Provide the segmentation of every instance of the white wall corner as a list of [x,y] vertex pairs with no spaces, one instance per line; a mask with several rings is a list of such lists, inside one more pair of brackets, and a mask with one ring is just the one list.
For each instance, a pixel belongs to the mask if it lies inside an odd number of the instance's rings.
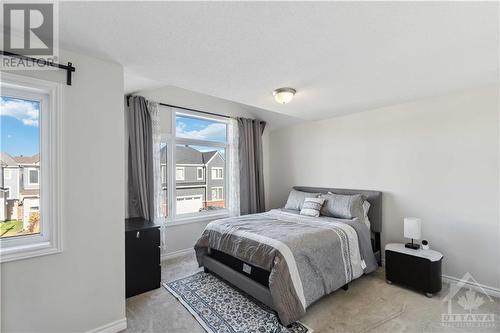
[[127,328],[127,318],[123,318],[118,320],[101,326],[96,328],[89,331],[86,332],[88,333],[115,333],[123,331]]

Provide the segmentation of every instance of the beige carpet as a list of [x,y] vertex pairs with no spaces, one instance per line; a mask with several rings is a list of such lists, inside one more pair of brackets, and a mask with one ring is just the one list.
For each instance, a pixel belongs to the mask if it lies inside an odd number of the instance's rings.
[[[500,332],[500,299],[496,299],[492,302],[487,301],[480,307],[481,313],[494,313],[496,317],[495,327],[479,328],[461,327],[446,327],[441,324],[441,314],[447,312],[447,304],[442,301],[448,290],[448,286],[444,284],[442,292],[430,299],[421,294],[393,285],[389,285],[385,282],[383,269],[371,275],[362,277],[352,282],[348,291],[339,290],[322,299],[310,307],[301,322],[313,328],[315,332],[352,332],[356,333],[371,332]],[[163,287],[150,292],[127,299],[128,332],[169,333],[189,333],[204,332],[200,325],[182,305],[168,292]],[[162,281],[168,281],[189,275],[198,270],[194,255],[189,255],[168,261],[162,262]]]

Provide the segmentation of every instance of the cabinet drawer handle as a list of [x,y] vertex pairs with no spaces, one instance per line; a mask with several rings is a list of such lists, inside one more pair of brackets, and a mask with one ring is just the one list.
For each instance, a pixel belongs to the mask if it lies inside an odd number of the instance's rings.
[[141,232],[137,231],[136,236],[136,238],[140,238],[140,233]]

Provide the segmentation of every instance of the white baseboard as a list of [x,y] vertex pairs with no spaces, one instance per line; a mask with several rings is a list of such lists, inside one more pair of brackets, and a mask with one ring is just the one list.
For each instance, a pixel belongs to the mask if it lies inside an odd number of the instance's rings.
[[[500,289],[495,288],[493,287],[478,283],[477,285],[468,281],[467,281],[463,283],[472,289],[481,293],[485,292],[488,295],[494,297],[500,298]],[[460,281],[460,279],[455,277],[444,275],[442,275],[442,278],[443,282],[450,283],[456,283]]]
[[86,333],[117,333],[122,331],[126,329],[127,327],[127,320],[126,318],[122,318],[122,319],[109,323],[91,330]]
[[186,249],[178,250],[173,252],[167,253],[161,255],[161,261],[172,259],[183,256],[189,254],[193,253],[194,255],[194,249],[192,248],[188,248]]

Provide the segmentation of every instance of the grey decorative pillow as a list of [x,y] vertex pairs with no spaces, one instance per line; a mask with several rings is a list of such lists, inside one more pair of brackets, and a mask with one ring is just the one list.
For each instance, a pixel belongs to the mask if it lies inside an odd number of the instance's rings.
[[321,210],[321,215],[345,219],[361,218],[359,219],[364,220],[364,213],[363,206],[364,198],[361,194],[351,195],[345,195],[330,193],[322,195],[321,194],[321,198],[325,198],[325,202]]
[[369,220],[368,213],[371,205],[370,204],[366,199],[363,203],[364,218],[364,222],[370,230],[371,225]]
[[316,198],[321,193],[312,193],[299,191],[292,189],[292,190],[289,195],[287,202],[284,208],[287,209],[296,210],[300,211],[302,208],[303,203],[306,198]]
[[324,198],[305,198],[302,209],[301,208],[300,215],[302,215],[314,217],[319,217],[321,208],[325,200]]

